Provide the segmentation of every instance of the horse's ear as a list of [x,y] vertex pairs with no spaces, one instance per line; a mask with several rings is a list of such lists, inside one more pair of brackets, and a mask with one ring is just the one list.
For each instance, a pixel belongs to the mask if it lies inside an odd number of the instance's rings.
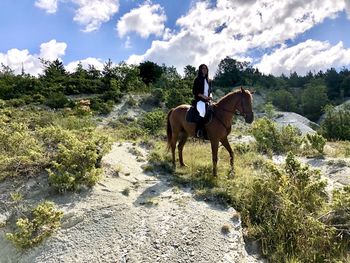
[[243,87],[241,85],[241,89],[240,87],[242,93],[246,92],[245,91]]

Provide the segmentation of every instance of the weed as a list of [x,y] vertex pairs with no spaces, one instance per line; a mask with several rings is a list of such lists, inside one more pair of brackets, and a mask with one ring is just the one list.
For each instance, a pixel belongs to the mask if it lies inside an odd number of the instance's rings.
[[16,223],[17,229],[14,233],[7,233],[6,236],[13,244],[19,248],[25,249],[39,244],[43,239],[51,235],[60,225],[60,221],[64,213],[56,209],[53,203],[47,201],[40,204],[32,210],[30,218],[19,218]]

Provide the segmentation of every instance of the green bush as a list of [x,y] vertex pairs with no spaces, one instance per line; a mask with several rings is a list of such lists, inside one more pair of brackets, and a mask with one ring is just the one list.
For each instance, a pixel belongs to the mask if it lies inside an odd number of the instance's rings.
[[325,117],[321,124],[321,131],[324,136],[329,139],[342,140],[350,140],[350,106],[344,106],[340,109],[336,109],[330,105],[325,106]]
[[274,108],[273,104],[269,103],[268,103],[264,105],[264,111],[268,119],[272,119],[276,114],[275,108]]
[[350,186],[345,186],[341,189],[337,189],[333,191],[332,202],[330,206],[331,211],[325,214],[322,219],[327,225],[335,227],[338,235],[342,242],[342,246],[340,248],[344,250],[344,252],[349,251],[350,247]]
[[293,154],[289,153],[283,170],[270,163],[265,163],[259,176],[254,177],[249,184],[236,181],[230,190],[233,205],[240,211],[243,223],[248,229],[248,236],[260,241],[263,254],[268,257],[269,262],[286,262],[291,258],[303,262],[328,262],[344,256],[343,250],[338,250],[342,243],[337,236],[335,228],[323,223],[319,218],[327,202],[327,197],[325,192],[326,182],[320,180],[320,171],[310,169],[308,166],[302,166],[296,159]]
[[307,134],[307,139],[313,149],[317,150],[320,154],[323,154],[324,147],[326,143],[326,139],[321,135],[316,133],[314,134]]
[[91,102],[91,106],[90,104],[91,109],[101,114],[107,114],[109,113],[113,110],[114,102],[111,100],[106,101],[108,102],[104,102],[104,100],[100,98],[95,98],[90,100]]
[[140,120],[140,126],[144,129],[146,129],[149,134],[155,134],[164,127],[165,121],[165,113],[161,110],[154,110],[154,111],[143,114],[143,115]]
[[285,126],[279,129],[273,121],[268,119],[264,117],[255,121],[253,125],[252,132],[257,142],[258,149],[263,152],[272,153],[272,152],[279,153],[285,153],[291,151],[295,153],[299,151],[302,143],[302,139],[300,131],[296,128],[290,125]]
[[268,98],[273,102],[271,103],[280,109],[280,110],[287,111],[291,111],[295,112],[297,109],[297,105],[295,97],[288,91],[284,89],[280,89],[282,90],[273,91],[268,94]]
[[31,132],[26,124],[14,121],[1,123],[1,119],[6,121],[6,116],[0,114],[0,180],[8,176],[14,176],[26,174],[32,174],[41,169],[47,161],[45,157],[43,145]]
[[188,104],[191,100],[192,97],[188,90],[181,89],[181,90],[173,88],[171,88],[166,98],[166,107],[170,109],[180,105],[183,104]]
[[60,92],[56,93],[51,93],[48,97],[45,103],[45,104],[51,108],[63,108],[67,106],[70,102],[70,101],[63,93],[59,93]]
[[12,233],[7,233],[6,236],[17,247],[22,249],[29,248],[42,242],[43,239],[51,235],[60,225],[60,221],[63,215],[63,212],[56,209],[53,203],[47,201],[40,204],[35,208],[32,211],[30,218],[19,218],[16,223],[17,228],[16,232]]
[[107,136],[99,135],[95,132],[88,131],[76,133],[57,127],[49,127],[41,130],[40,132],[47,148],[50,149],[51,155],[51,166],[48,170],[49,176],[49,182],[58,192],[73,191],[78,189],[82,186],[85,185],[89,187],[93,186],[98,180],[102,171],[99,167],[102,157],[109,149],[111,144]]

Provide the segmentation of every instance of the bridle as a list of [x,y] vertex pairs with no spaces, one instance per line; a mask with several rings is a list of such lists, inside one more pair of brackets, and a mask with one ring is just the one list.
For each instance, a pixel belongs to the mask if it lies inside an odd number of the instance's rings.
[[245,119],[247,115],[253,113],[251,112],[247,113],[247,112],[244,106],[243,99],[243,93],[240,93],[240,101],[242,112],[238,111],[236,108],[236,106],[234,110],[231,110],[223,108],[217,108],[216,104],[215,106],[216,108],[225,112],[234,113],[232,114],[243,116]]

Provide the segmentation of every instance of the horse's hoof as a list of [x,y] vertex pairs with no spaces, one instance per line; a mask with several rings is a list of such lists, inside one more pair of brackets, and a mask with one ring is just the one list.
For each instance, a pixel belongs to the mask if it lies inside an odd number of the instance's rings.
[[181,163],[180,166],[183,167],[187,167],[189,166],[184,163]]

